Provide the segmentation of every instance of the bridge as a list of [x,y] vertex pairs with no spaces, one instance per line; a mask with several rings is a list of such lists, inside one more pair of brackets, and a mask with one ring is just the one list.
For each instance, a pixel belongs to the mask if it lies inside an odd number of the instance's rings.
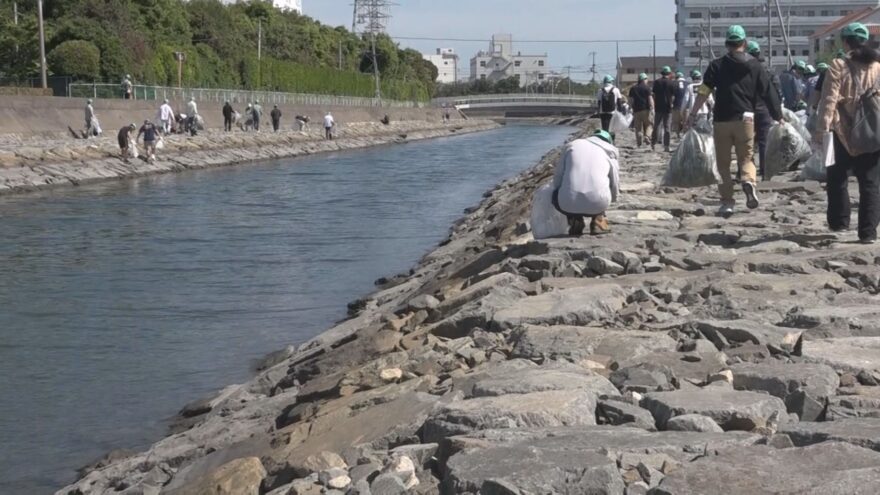
[[595,112],[596,106],[596,98],[578,95],[532,94],[493,94],[491,95],[472,95],[459,97],[434,99],[433,103],[438,106],[452,106],[469,116],[480,115],[502,115],[508,117],[526,117],[560,115],[568,116]]

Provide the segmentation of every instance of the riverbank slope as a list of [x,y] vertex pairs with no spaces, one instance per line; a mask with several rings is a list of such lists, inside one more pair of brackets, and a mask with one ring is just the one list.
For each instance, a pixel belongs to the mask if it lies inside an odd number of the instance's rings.
[[500,185],[453,227],[450,237],[407,274],[384,280],[378,291],[350,305],[350,318],[304,345],[268,356],[254,380],[227,388],[214,398],[193,402],[182,410],[171,435],[142,453],[116,453],[86,470],[83,479],[57,493],[326,493],[474,493],[747,494],[788,491],[802,493],[868,493],[880,474],[877,432],[880,427],[880,304],[876,247],[854,244],[854,232],[829,234],[823,224],[824,196],[819,183],[783,181],[762,183],[763,208],[725,220],[712,216],[719,199],[712,188],[683,191],[658,186],[667,156],[636,149],[629,136],[621,137],[623,196],[609,215],[614,232],[602,237],[532,239],[527,221],[533,191],[550,179],[559,150],[549,153],[536,167]]

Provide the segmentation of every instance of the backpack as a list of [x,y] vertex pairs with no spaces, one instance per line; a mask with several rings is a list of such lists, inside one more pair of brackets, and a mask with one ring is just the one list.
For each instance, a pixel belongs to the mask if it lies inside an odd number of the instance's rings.
[[878,79],[872,87],[866,90],[863,88],[856,69],[851,62],[847,62],[858,96],[857,106],[854,115],[849,115],[841,105],[839,109],[841,117],[851,124],[851,131],[848,137],[848,143],[851,151],[856,156],[872,153],[880,151],[880,79]]
[[605,91],[603,88],[602,92],[603,92],[600,104],[600,113],[612,113],[618,109],[616,107],[617,99],[613,88],[609,91]]

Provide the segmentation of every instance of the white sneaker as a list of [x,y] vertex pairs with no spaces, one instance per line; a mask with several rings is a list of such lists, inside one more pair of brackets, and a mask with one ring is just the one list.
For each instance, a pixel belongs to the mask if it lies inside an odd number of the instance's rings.
[[718,216],[725,218],[729,218],[734,214],[734,210],[733,205],[727,204],[723,204],[718,211]]
[[746,196],[747,202],[746,204],[749,209],[756,209],[759,205],[759,201],[757,195],[757,189],[755,184],[751,182],[745,182],[741,185]]

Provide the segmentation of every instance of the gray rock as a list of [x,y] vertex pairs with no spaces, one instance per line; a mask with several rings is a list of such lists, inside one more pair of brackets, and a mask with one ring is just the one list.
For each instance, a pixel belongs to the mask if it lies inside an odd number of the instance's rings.
[[359,482],[364,480],[369,483],[378,474],[382,467],[378,462],[369,462],[367,463],[358,465],[350,469],[349,475],[355,485]]
[[802,354],[806,361],[826,364],[837,370],[848,371],[856,374],[864,370],[873,372],[880,370],[880,339],[869,337],[850,337],[846,338],[837,338],[803,341]]
[[648,363],[642,363],[636,365],[618,369],[611,374],[610,378],[611,382],[622,392],[631,391],[641,393],[676,390],[676,379],[673,373],[668,367],[660,365],[656,365]]
[[666,423],[666,429],[672,431],[710,432],[723,432],[723,430],[712,418],[697,414],[683,414],[669,419]]
[[370,492],[374,495],[403,495],[407,493],[406,487],[403,481],[398,477],[390,473],[378,475],[370,485]]
[[651,431],[656,430],[655,422],[653,417],[650,412],[636,405],[614,400],[600,399],[597,408],[597,416],[599,424],[618,425],[623,425],[645,429]]
[[686,465],[665,477],[658,487],[651,491],[651,495],[751,495],[763,493],[826,495],[831,494],[866,495],[876,493],[876,487],[880,480],[880,454],[869,450],[843,443],[828,442],[805,448],[776,449],[769,447],[753,447],[726,451],[717,456],[708,456]]
[[827,365],[797,363],[787,364],[775,362],[768,362],[760,364],[749,363],[736,365],[731,368],[734,377],[733,386],[739,390],[763,391],[780,398],[785,402],[789,412],[798,414],[802,421],[814,421],[822,419],[826,401],[836,393],[839,383],[838,374]]
[[657,352],[635,356],[620,362],[621,368],[644,364],[663,366],[671,370],[674,376],[680,381],[687,379],[697,383],[703,382],[707,376],[728,368],[725,353],[716,352],[691,352],[687,353],[675,352]]
[[599,257],[593,257],[588,260],[587,265],[589,270],[597,275],[620,275],[625,272],[625,268],[619,264],[605,258]]
[[726,347],[725,343],[750,343],[762,345],[768,345],[780,350],[792,352],[801,337],[802,331],[796,329],[772,326],[747,320],[732,320],[728,321],[714,320],[704,320],[696,323],[697,329],[708,339],[715,343],[718,348]]
[[440,445],[433,443],[427,443],[425,444],[415,444],[399,446],[389,451],[389,454],[393,456],[405,456],[409,458],[418,466],[425,468],[436,454]]
[[841,441],[880,452],[880,418],[846,418],[827,422],[808,422],[789,425],[780,428],[779,432],[788,435],[796,446],[806,446],[828,441]]
[[639,256],[634,253],[626,251],[620,251],[612,254],[611,260],[615,263],[623,267],[624,267],[625,273],[630,274],[644,273],[645,269]]
[[511,394],[526,394],[536,392],[567,390],[583,390],[591,392],[597,396],[602,395],[618,395],[617,390],[607,378],[584,369],[578,369],[572,365],[571,369],[557,369],[545,367],[533,369],[527,369],[507,374],[502,377],[487,378],[476,383],[471,393],[471,397],[490,397]]
[[589,286],[566,289],[523,298],[494,313],[493,320],[497,328],[506,329],[525,324],[546,324],[583,325],[609,318],[624,306],[626,299],[626,294],[619,286],[610,284],[597,284]]
[[527,325],[515,330],[510,339],[513,344],[513,356],[531,359],[565,359],[576,361],[595,355],[609,356],[617,362],[662,350],[674,351],[677,342],[664,333],[656,332],[610,330],[603,328],[568,326],[561,325],[544,327]]
[[641,405],[650,411],[661,429],[665,429],[667,423],[671,418],[685,414],[697,414],[709,417],[725,430],[739,430],[750,431],[755,428],[765,426],[770,421],[787,416],[785,404],[777,397],[759,393],[733,390],[717,387],[708,387],[702,389],[684,390],[650,393],[645,396]]
[[409,301],[409,305],[410,309],[415,311],[422,310],[431,310],[436,308],[440,305],[440,301],[435,297],[429,294],[423,294],[413,298]]

